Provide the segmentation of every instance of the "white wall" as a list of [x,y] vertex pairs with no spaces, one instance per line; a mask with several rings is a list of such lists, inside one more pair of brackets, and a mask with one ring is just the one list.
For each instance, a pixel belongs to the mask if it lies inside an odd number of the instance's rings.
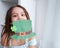
[[[53,45],[54,43],[53,48],[60,48],[60,0],[56,0],[56,1],[55,4],[56,2],[55,10],[54,23],[53,22],[54,27],[53,30],[54,30],[53,35]],[[55,1],[55,0],[54,0],[54,1]]]
[[[37,20],[36,23],[37,21],[36,26],[36,32],[38,32],[38,38],[40,39],[37,39],[41,41],[40,44],[40,48],[60,48],[60,0],[37,0],[37,18],[36,16]],[[39,23],[39,24],[38,25],[38,23]],[[38,42],[39,42],[39,41],[38,40]]]
[[38,46],[40,46],[40,48],[43,48],[41,46],[43,38],[43,35],[45,31],[44,30],[45,24],[45,20],[47,12],[47,0],[36,0],[37,4],[36,2],[36,10],[37,8],[36,13],[37,13],[36,20],[36,28],[37,36]]

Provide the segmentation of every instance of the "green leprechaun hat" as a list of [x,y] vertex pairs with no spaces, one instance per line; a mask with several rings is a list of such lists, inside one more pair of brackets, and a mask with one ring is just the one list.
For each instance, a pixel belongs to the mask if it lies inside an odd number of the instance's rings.
[[[14,26],[11,26],[11,30],[16,33],[16,34],[12,35],[11,38],[16,39],[21,39],[32,38],[30,37],[37,35],[33,32],[29,32],[32,30],[32,23],[31,22],[33,21],[29,20],[19,20],[15,21],[11,24]],[[18,33],[23,33],[24,32],[28,35],[20,36],[16,35]],[[29,33],[30,34],[28,34],[28,33]]]

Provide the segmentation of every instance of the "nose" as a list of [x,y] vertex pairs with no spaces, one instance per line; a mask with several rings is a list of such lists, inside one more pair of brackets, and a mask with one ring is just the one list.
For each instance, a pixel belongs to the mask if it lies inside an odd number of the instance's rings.
[[22,20],[22,17],[20,16],[18,16],[18,20]]

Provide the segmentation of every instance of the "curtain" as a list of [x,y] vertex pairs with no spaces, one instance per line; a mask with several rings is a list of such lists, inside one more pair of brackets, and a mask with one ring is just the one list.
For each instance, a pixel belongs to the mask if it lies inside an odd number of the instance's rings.
[[36,3],[37,1],[36,5],[37,3],[36,8],[36,14],[37,12],[36,17],[36,28],[35,29],[37,30],[35,30],[37,34],[38,47],[41,48],[60,48],[60,0],[37,0]]

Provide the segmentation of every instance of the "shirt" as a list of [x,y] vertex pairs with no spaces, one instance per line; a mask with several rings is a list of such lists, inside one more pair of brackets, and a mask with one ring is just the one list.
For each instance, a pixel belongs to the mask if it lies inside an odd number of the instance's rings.
[[[28,48],[29,45],[33,45],[33,46],[37,44],[35,37],[34,39],[33,39],[29,41],[27,40],[29,39],[26,39],[26,43],[24,45],[18,46],[13,46],[12,47],[11,42],[10,40],[10,44],[9,48],[23,48]],[[2,48],[8,48],[7,46],[2,46]]]

